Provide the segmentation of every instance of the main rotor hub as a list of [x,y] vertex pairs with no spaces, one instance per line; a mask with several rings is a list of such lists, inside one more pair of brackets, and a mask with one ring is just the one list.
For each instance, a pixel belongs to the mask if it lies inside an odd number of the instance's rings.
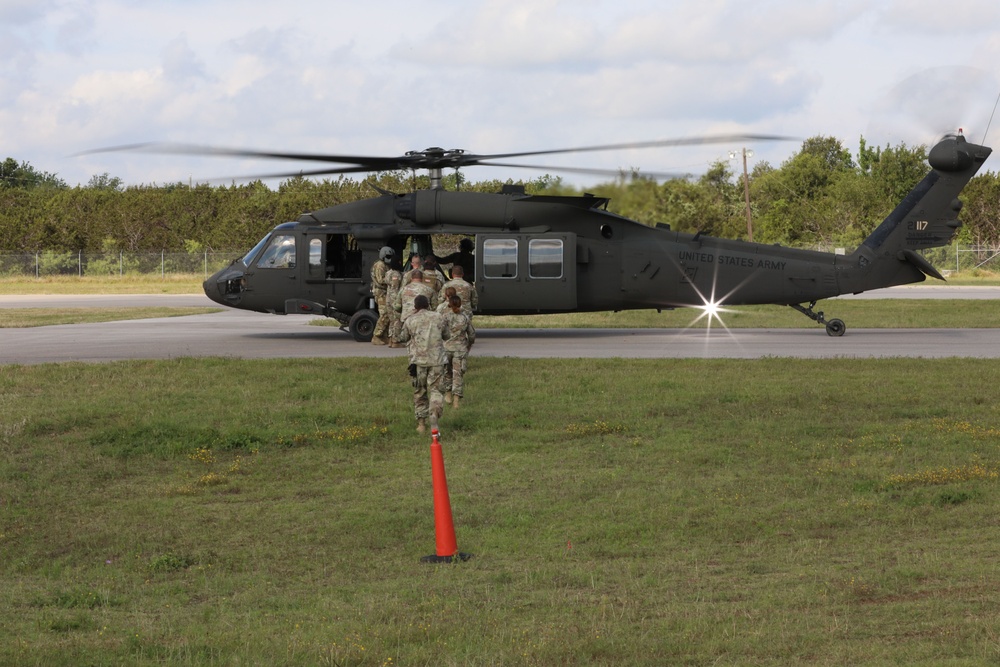
[[462,149],[444,149],[440,147],[430,147],[421,151],[409,151],[404,155],[408,160],[407,167],[415,170],[419,168],[428,170],[431,189],[438,189],[442,188],[443,169],[448,168],[458,169],[466,165],[468,161],[462,158],[466,151]]
[[440,147],[430,147],[420,151],[409,151],[404,155],[411,160],[411,164],[413,168],[437,169],[447,168],[457,168],[464,165],[461,157],[467,152],[462,149],[444,149]]

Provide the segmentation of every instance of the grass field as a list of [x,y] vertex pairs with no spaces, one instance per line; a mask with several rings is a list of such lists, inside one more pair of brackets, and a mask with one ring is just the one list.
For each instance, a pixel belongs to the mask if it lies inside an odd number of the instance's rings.
[[0,665],[334,665],[995,664],[1000,658],[1000,571],[995,546],[1000,528],[1000,401],[995,390],[1000,364],[987,360],[558,361],[472,358],[464,407],[442,418],[443,441],[459,548],[474,557],[458,565],[426,565],[419,559],[435,551],[428,439],[414,433],[406,371],[399,360],[182,360],[0,367]]
[[155,274],[99,277],[73,276],[53,276],[34,278],[20,276],[10,277],[0,277],[0,294],[177,294],[202,293],[202,282],[205,278],[199,274],[177,274],[162,276]]
[[144,307],[142,308],[29,308],[18,309],[12,308],[0,309],[0,328],[15,328],[44,326],[60,324],[75,324],[151,318],[174,317],[219,312],[220,308],[180,307]]

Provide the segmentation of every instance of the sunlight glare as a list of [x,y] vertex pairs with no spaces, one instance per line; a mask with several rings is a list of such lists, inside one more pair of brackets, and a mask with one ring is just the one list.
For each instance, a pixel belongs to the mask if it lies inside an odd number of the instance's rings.
[[713,320],[717,321],[719,325],[728,330],[721,317],[722,313],[736,312],[735,311],[724,308],[720,302],[709,299],[702,305],[695,308],[701,312],[692,323],[691,326],[697,324],[700,320],[705,319],[706,323],[706,329],[711,330],[712,326]]

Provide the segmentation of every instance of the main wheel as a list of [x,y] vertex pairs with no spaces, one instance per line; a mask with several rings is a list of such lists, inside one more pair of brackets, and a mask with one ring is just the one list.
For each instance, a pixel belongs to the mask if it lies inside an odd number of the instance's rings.
[[826,322],[826,331],[829,336],[834,337],[838,337],[844,335],[846,328],[845,323],[839,319],[834,319]]
[[373,337],[373,332],[378,319],[378,315],[376,311],[369,309],[365,309],[357,312],[352,315],[349,322],[349,330],[353,338],[359,342],[370,342]]

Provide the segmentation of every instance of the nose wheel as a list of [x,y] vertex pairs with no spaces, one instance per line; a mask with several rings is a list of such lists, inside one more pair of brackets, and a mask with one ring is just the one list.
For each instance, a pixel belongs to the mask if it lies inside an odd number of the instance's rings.
[[846,326],[842,319],[836,319],[826,320],[822,311],[813,311],[816,301],[812,301],[807,308],[799,304],[788,304],[794,309],[800,312],[816,322],[825,326],[827,334],[832,337],[836,337],[843,336],[846,331]]

